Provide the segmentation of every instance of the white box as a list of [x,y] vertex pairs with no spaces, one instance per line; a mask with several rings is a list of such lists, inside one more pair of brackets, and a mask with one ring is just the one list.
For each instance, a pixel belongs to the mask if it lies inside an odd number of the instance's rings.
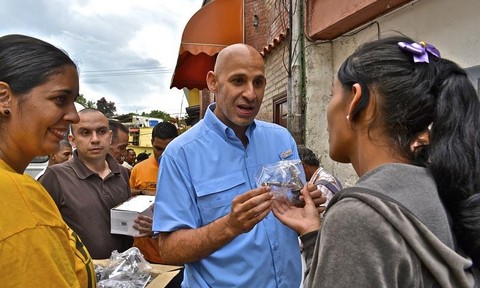
[[111,220],[111,234],[118,234],[134,236],[138,236],[141,234],[137,229],[133,228],[134,223],[134,219],[140,214],[152,217],[153,213],[152,206],[154,204],[155,196],[143,195],[139,195],[131,198],[125,202],[115,207],[110,210]]

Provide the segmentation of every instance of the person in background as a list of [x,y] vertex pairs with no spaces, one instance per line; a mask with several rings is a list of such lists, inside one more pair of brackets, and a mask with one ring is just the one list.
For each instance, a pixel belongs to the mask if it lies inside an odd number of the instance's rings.
[[62,139],[59,143],[58,149],[53,153],[49,155],[49,157],[48,166],[43,169],[34,179],[39,180],[41,176],[43,176],[44,173],[47,167],[53,165],[62,163],[68,160],[72,157],[72,146],[68,140]]
[[279,201],[272,205],[274,213],[282,222],[296,230],[302,241],[307,262],[305,287],[478,287],[479,283],[474,283],[471,270],[480,268],[480,134],[480,100],[465,71],[451,61],[440,57],[440,52],[431,45],[401,36],[393,36],[361,45],[341,66],[334,80],[331,99],[327,109],[329,141],[329,154],[332,160],[352,164],[359,178],[355,186],[339,192],[332,200],[322,220],[307,193],[303,193],[306,204],[303,208],[293,207]]
[[[109,146],[112,140],[112,132],[109,127],[109,122],[105,115],[96,109],[88,108],[79,111],[80,121],[72,126],[72,133],[70,137],[76,148],[73,154],[73,160],[48,167],[40,181],[50,194],[65,220],[73,230],[77,232],[94,259],[102,259],[109,258],[114,250],[122,252],[131,247],[134,240],[131,236],[111,234],[110,210],[130,198],[131,192],[128,184],[129,178],[127,169],[118,164],[109,152]],[[138,218],[142,227],[138,229],[145,234],[151,233],[151,217],[139,215]]]
[[[134,166],[130,176],[130,185],[133,194],[142,195],[155,195],[159,168],[159,160],[167,146],[172,140],[178,136],[178,131],[175,125],[166,121],[157,123],[153,128],[151,141],[153,153],[148,159]],[[157,239],[147,236],[142,237],[135,237],[133,246],[138,247],[147,261],[154,263],[161,263],[159,256]],[[171,282],[168,287],[180,287],[183,272],[180,272]]]
[[133,167],[135,165],[136,157],[136,153],[134,149],[129,148],[127,149],[126,150],[126,156],[122,165],[124,167],[131,171]]
[[327,201],[322,205],[326,207],[335,194],[342,189],[342,185],[340,181],[330,173],[326,172],[324,168],[320,166],[320,162],[318,158],[313,151],[309,149],[303,145],[298,145],[299,156],[302,162],[306,177],[307,181],[312,184],[315,184],[318,188],[326,197]]
[[135,165],[149,158],[150,154],[151,153],[142,152],[138,154],[136,158],[136,163]]
[[51,154],[50,153],[49,162],[49,166],[56,164],[62,163],[72,158],[72,146],[68,140],[61,140],[59,144],[59,148],[58,149],[55,153]]
[[[209,106],[203,119],[168,145],[161,158],[154,210],[154,231],[159,233],[159,255],[163,264],[185,264],[183,287],[299,287],[301,280],[301,264],[297,233],[282,224],[270,213],[273,196],[269,186],[256,186],[255,175],[260,167],[280,161],[298,159],[297,147],[293,138],[285,128],[275,124],[254,120],[261,106],[266,84],[264,62],[260,53],[251,46],[244,44],[235,44],[225,48],[218,54],[214,70],[207,73],[207,82],[209,90],[214,93],[217,101]],[[319,204],[325,201],[320,191],[314,189],[313,193]]]
[[123,165],[127,152],[127,148],[129,139],[129,132],[128,128],[122,123],[112,119],[108,120],[110,129],[112,132],[112,139],[109,147],[108,152],[114,157],[118,164]]
[[79,117],[73,104],[79,93],[79,84],[77,67],[65,52],[42,40],[22,35],[7,35],[0,38],[0,182],[2,189],[0,216],[0,284],[4,287],[96,287],[95,273],[89,253],[77,235],[67,226],[49,195],[42,185],[29,176],[22,173],[34,157],[53,153],[67,132],[69,124],[78,123]]
[[[175,126],[168,122],[160,122],[153,127],[151,142],[153,150],[153,155],[146,160],[134,166],[131,173],[129,182],[133,195],[155,195],[159,168],[159,160],[163,152],[167,146],[174,138],[178,136],[178,132]],[[148,261],[156,263],[160,263],[157,241],[147,237],[134,238],[134,245],[140,249]]]
[[[159,166],[159,160],[168,144],[175,138],[178,136],[178,131],[175,126],[171,123],[163,121],[156,124],[152,130],[152,136],[151,141],[153,153],[151,156],[141,163],[137,163],[132,171],[130,178],[130,185],[133,195],[143,194],[144,195],[155,195],[156,191]],[[138,168],[134,168],[138,166]]]

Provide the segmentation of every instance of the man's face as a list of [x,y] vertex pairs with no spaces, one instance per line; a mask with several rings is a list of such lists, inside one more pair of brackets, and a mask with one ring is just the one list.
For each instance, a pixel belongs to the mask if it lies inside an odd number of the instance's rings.
[[114,157],[119,164],[122,164],[127,154],[127,150],[126,149],[128,145],[128,133],[122,132],[124,131],[119,130],[118,132],[118,136],[116,142],[111,144],[109,149],[109,153]]
[[63,147],[57,151],[53,154],[51,155],[51,159],[53,163],[53,164],[57,164],[62,163],[68,160],[69,160],[72,155],[72,147]]
[[168,139],[161,139],[157,137],[156,137],[152,139],[152,146],[155,159],[158,161],[160,156],[162,155],[164,151],[167,146],[174,138]]
[[125,161],[131,165],[133,165],[134,164],[136,159],[136,155],[135,151],[131,150],[127,150],[127,155],[125,159]]
[[247,126],[251,124],[258,113],[263,99],[266,83],[263,60],[259,54],[248,51],[229,55],[228,61],[223,61],[225,62],[221,70],[210,76],[215,78],[214,84],[211,89],[216,95],[216,101],[217,105],[214,112],[217,117],[226,125],[233,129],[235,132],[244,133]]
[[72,125],[73,136],[72,139],[77,149],[79,157],[84,161],[87,162],[105,159],[107,153],[109,148],[112,137],[112,133],[109,127],[108,119],[99,111],[93,111],[91,112],[79,113],[80,119],[79,123]]

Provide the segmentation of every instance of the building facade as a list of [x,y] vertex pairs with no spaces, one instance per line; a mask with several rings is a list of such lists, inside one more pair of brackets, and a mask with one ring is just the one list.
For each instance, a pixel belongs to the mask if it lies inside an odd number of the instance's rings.
[[[266,1],[253,2],[281,2],[283,7],[293,7],[292,24],[287,36],[270,48],[265,55],[267,70],[268,86],[258,118],[279,123],[275,108],[280,98],[286,95],[287,103],[287,114],[282,117],[287,119],[289,129],[296,139],[310,148],[320,156],[322,165],[341,179],[349,186],[354,184],[357,178],[350,164],[342,164],[331,160],[328,155],[328,138],[326,116],[326,108],[331,96],[331,86],[334,75],[341,64],[360,44],[387,35],[402,33],[417,40],[433,44],[440,50],[443,57],[453,60],[468,71],[472,82],[478,90],[480,71],[480,36],[475,32],[480,24],[480,19],[475,11],[480,11],[480,0],[463,0],[373,1],[346,1],[292,0],[293,6],[289,5],[290,1]],[[282,70],[282,63],[288,63],[289,46],[293,48],[292,74],[290,78]],[[275,9],[275,5],[267,5],[268,9]],[[397,2],[397,7],[387,6]],[[251,17],[247,9],[246,18]],[[337,11],[336,15],[328,15]],[[358,18],[363,19],[358,24]],[[317,4],[324,5],[318,8]]]
[[[455,61],[469,72],[471,79],[478,91],[480,72],[480,37],[475,33],[480,23],[477,13],[480,9],[480,1],[475,0],[325,0],[244,0],[242,8],[244,12],[244,42],[253,46],[264,56],[266,67],[267,85],[261,109],[257,118],[265,121],[274,122],[287,127],[298,144],[304,144],[315,152],[320,157],[322,165],[345,182],[346,186],[352,186],[358,178],[350,165],[338,163],[328,157],[328,139],[326,115],[326,108],[331,96],[331,87],[334,76],[341,63],[362,43],[396,33],[402,33],[417,40],[433,44],[441,51],[442,56]],[[207,105],[215,99],[205,88],[199,93],[200,119]],[[203,5],[207,5],[211,2],[228,0],[204,0]]]

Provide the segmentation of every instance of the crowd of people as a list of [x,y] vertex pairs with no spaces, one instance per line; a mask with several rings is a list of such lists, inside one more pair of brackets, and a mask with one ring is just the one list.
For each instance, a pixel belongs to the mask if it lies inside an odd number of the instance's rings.
[[[203,119],[181,135],[174,124],[162,121],[153,128],[151,137],[152,155],[128,149],[128,127],[92,108],[76,111],[74,102],[79,93],[77,66],[64,51],[41,40],[23,35],[0,36],[0,182],[5,188],[1,203],[0,256],[0,282],[7,287],[97,287],[92,260],[108,258],[114,250],[121,252],[133,246],[138,247],[148,262],[184,266],[181,276],[168,287],[473,287],[479,286],[480,245],[480,136],[480,101],[464,70],[442,56],[434,46],[402,36],[392,36],[363,44],[343,62],[333,80],[332,95],[327,111],[330,159],[343,163],[351,163],[359,178],[353,187],[343,187],[340,179],[324,169],[312,149],[296,143],[286,128],[257,119],[267,84],[264,59],[256,49],[246,44],[232,44],[219,52],[213,70],[206,75],[207,86],[216,99],[207,109]],[[257,186],[257,171],[266,164],[301,160],[305,178],[300,194],[301,206],[273,193],[273,185],[284,186],[288,184],[271,182]],[[132,226],[140,232],[138,237],[110,233],[110,209],[137,195],[155,195],[153,217],[139,215]],[[37,182],[23,172],[34,156],[50,155],[51,162]]]

